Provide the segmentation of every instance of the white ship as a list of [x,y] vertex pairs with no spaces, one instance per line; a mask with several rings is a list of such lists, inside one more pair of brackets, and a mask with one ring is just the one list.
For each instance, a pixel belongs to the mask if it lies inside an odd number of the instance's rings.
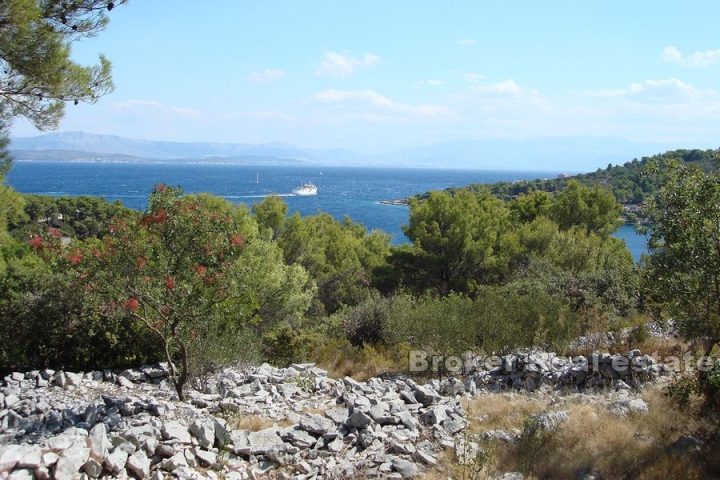
[[292,190],[292,193],[299,196],[308,196],[317,195],[318,187],[311,182],[309,182],[301,185]]

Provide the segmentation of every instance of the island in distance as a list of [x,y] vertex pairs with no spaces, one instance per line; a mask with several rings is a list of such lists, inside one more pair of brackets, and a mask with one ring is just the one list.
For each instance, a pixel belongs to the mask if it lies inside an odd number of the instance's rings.
[[123,163],[191,163],[261,165],[322,165],[421,168],[496,169],[505,170],[542,170],[544,165],[552,164],[555,170],[572,172],[593,171],[610,163],[623,163],[630,159],[654,154],[670,149],[669,145],[636,142],[614,137],[588,137],[584,136],[544,137],[526,140],[485,139],[452,141],[383,153],[367,154],[344,149],[308,149],[284,143],[255,144],[159,141],[79,132],[60,132],[31,137],[13,138],[10,148],[16,161],[112,162]]

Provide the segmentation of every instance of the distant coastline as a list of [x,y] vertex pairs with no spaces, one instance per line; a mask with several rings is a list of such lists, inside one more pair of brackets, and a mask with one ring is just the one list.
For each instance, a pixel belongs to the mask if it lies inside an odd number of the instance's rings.
[[399,206],[409,206],[409,200],[407,199],[393,199],[389,200],[380,200],[379,203],[384,205]]

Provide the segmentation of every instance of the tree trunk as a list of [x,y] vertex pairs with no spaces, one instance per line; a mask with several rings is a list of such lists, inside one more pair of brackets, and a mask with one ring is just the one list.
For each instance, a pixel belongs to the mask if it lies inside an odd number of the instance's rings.
[[179,401],[185,401],[184,388],[188,378],[189,373],[188,370],[188,358],[187,349],[184,342],[178,342],[180,347],[181,370],[178,376],[175,377],[174,382]]

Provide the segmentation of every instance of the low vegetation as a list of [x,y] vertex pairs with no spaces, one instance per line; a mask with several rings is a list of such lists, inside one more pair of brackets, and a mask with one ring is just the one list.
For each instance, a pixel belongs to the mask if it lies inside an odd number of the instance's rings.
[[[362,378],[404,369],[410,348],[448,355],[471,351],[496,354],[536,346],[568,354],[573,338],[631,328],[622,349],[649,342],[642,319],[673,320],[684,341],[667,348],[689,348],[710,356],[720,345],[720,185],[716,150],[679,150],[570,178],[478,185],[413,198],[406,233],[412,244],[393,248],[383,232],[371,232],[349,219],[340,222],[328,215],[290,216],[281,198],[271,197],[250,210],[209,195],[184,195],[179,189],[159,185],[149,197],[147,211],[137,212],[93,198],[54,198],[20,195],[1,182],[10,167],[7,132],[14,118],[23,117],[39,128],[56,127],[67,103],[93,102],[113,90],[109,62],[101,56],[96,66],[84,67],[71,61],[71,43],[102,31],[116,2],[88,0],[68,2],[10,1],[0,7],[10,28],[0,31],[0,54],[4,67],[0,97],[0,371],[52,368],[81,371],[124,367],[166,360],[179,398],[210,371],[232,363],[267,360],[281,366],[303,361],[318,361],[336,376],[353,375]],[[484,479],[496,471],[519,471],[530,478],[575,478],[581,471],[602,478],[706,478],[718,475],[720,452],[717,411],[720,407],[720,366],[693,376],[680,376],[666,392],[647,390],[648,414],[619,417],[598,403],[501,394],[482,396],[465,406],[475,419],[467,434],[481,448],[464,450],[460,464],[450,453],[435,475]],[[622,242],[609,236],[618,226],[621,213],[628,219],[646,219],[651,243],[650,256],[637,266]],[[553,429],[541,427],[534,415],[548,408],[568,410],[569,418]],[[480,439],[484,431],[509,430],[516,439],[506,444]],[[233,418],[236,427],[257,430],[269,425],[266,418]],[[675,441],[684,433],[704,440],[703,451]]]
[[[575,338],[598,339],[610,332],[624,332],[614,349],[650,346],[682,354],[689,347],[710,355],[717,347],[720,334],[716,286],[720,200],[717,175],[678,164],[665,172],[664,182],[647,206],[652,254],[638,266],[623,243],[610,235],[619,224],[620,206],[610,191],[571,180],[559,192],[530,191],[508,199],[488,189],[440,192],[412,201],[406,233],[413,243],[393,248],[383,232],[371,232],[348,219],[339,222],[326,214],[289,217],[283,200],[273,196],[249,209],[209,195],[186,195],[177,188],[158,185],[141,213],[95,199],[51,199],[22,196],[3,186],[0,194],[0,371],[49,367],[76,370],[126,367],[161,360],[168,361],[179,399],[206,374],[224,365],[265,360],[280,366],[313,360],[338,377],[350,375],[360,379],[408,369],[408,352],[417,349],[446,356],[466,353],[506,354],[516,349],[539,347],[562,354],[579,353]],[[667,451],[668,432],[700,431],[700,422],[712,433],[716,427],[688,415],[683,423],[663,397],[650,398],[652,416],[620,420],[585,405],[568,405],[572,419],[551,435],[539,431],[528,418],[541,407],[532,400],[481,399],[482,406],[467,405],[485,418],[472,428],[520,429],[522,441],[501,450],[490,444],[474,462],[476,473],[488,468],[518,469],[538,478],[565,478],[582,467],[600,469],[604,478],[619,478],[619,471],[631,471],[633,477],[656,478],[650,457],[665,469],[680,468]],[[674,401],[711,410],[720,406],[720,370],[678,380],[671,390]],[[683,338],[670,344],[652,344],[647,322],[673,319]],[[706,463],[686,470],[700,475]],[[446,375],[442,369],[425,375]]]
[[[492,478],[498,472],[520,472],[530,479],[577,478],[583,474],[604,478],[636,478],[650,480],[673,478],[702,479],[718,471],[719,466],[715,459],[720,457],[720,441],[713,429],[719,417],[707,414],[699,398],[682,410],[678,409],[673,399],[666,394],[662,385],[646,388],[642,397],[648,405],[648,413],[623,415],[613,412],[602,397],[527,395],[511,393],[484,394],[465,402],[471,424],[468,430],[468,441],[475,441],[483,451],[464,463],[450,452],[440,468],[430,474],[427,478],[454,478],[479,479]],[[549,429],[538,425],[534,418],[546,411],[565,411],[568,419]],[[498,430],[507,433],[514,440],[508,441],[497,438]],[[703,452],[698,446],[701,441],[711,447]]]

